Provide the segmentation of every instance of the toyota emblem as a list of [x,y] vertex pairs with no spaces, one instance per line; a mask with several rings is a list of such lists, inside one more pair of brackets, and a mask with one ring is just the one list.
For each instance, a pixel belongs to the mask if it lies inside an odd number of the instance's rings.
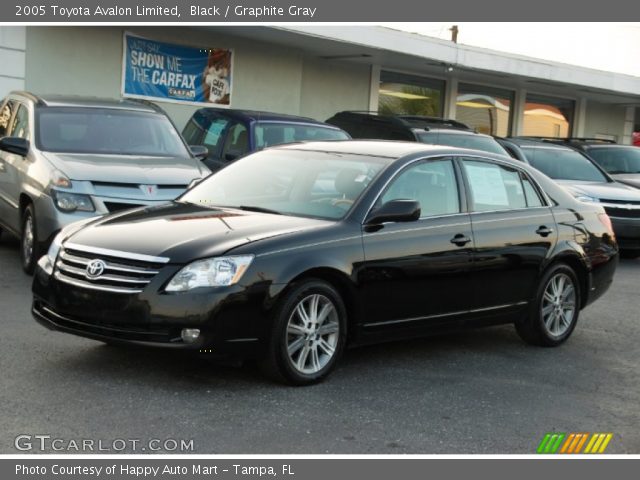
[[95,279],[99,277],[103,274],[106,267],[105,262],[99,259],[96,259],[89,262],[86,267],[85,273],[87,278],[91,279]]

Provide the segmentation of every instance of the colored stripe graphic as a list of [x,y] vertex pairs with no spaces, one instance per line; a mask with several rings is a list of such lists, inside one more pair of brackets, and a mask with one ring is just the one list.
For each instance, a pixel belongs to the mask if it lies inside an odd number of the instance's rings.
[[[590,454],[600,454],[605,452],[613,436],[613,433],[578,433],[574,432],[569,434],[555,432],[551,432],[545,434],[537,449],[537,453],[542,454],[553,454],[557,453],[564,454],[577,454],[581,453]],[[584,452],[582,449],[585,444]]]
[[565,437],[565,433],[547,433],[544,437],[537,449],[537,453],[552,454],[556,452]]

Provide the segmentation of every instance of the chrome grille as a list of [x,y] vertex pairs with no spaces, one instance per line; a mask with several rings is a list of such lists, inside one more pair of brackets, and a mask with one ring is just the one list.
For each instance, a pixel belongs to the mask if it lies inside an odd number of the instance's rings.
[[[169,259],[162,257],[150,257],[124,252],[86,248],[76,245],[71,248],[66,244],[61,250],[55,265],[54,277],[58,280],[77,287],[114,293],[134,294],[142,292],[159,271],[159,270]],[[104,270],[99,276],[90,276],[87,271],[87,266],[95,260],[101,260],[104,265]]]

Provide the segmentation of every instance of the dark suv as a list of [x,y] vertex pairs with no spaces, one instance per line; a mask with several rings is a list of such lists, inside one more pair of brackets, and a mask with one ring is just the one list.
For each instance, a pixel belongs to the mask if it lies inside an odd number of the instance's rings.
[[346,140],[351,138],[347,133],[335,127],[309,118],[268,112],[215,108],[202,108],[195,112],[184,128],[182,134],[189,145],[204,145],[208,150],[208,156],[204,162],[212,170],[216,170],[251,152],[275,145],[305,141]]
[[504,148],[491,136],[477,133],[466,124],[453,120],[434,117],[406,115],[382,115],[375,112],[345,111],[336,114],[327,120],[327,123],[338,126],[347,132],[355,139],[376,139],[409,141],[473,149],[503,155],[508,155]]

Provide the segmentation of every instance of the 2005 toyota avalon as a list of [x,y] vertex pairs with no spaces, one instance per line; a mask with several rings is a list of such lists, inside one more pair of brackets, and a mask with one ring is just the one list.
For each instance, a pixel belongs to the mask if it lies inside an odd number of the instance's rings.
[[580,310],[603,294],[611,284],[619,252],[609,220],[601,206],[580,202],[535,169],[502,156],[470,150],[402,142],[348,141],[297,144],[270,149],[245,157],[198,184],[172,203],[117,213],[68,226],[57,236],[47,255],[40,259],[33,286],[33,315],[43,326],[102,341],[171,347],[255,358],[273,378],[293,384],[307,384],[319,381],[332,371],[346,346],[409,337],[463,327],[513,323],[524,341],[541,346],[557,346],[569,338],[578,320]]

